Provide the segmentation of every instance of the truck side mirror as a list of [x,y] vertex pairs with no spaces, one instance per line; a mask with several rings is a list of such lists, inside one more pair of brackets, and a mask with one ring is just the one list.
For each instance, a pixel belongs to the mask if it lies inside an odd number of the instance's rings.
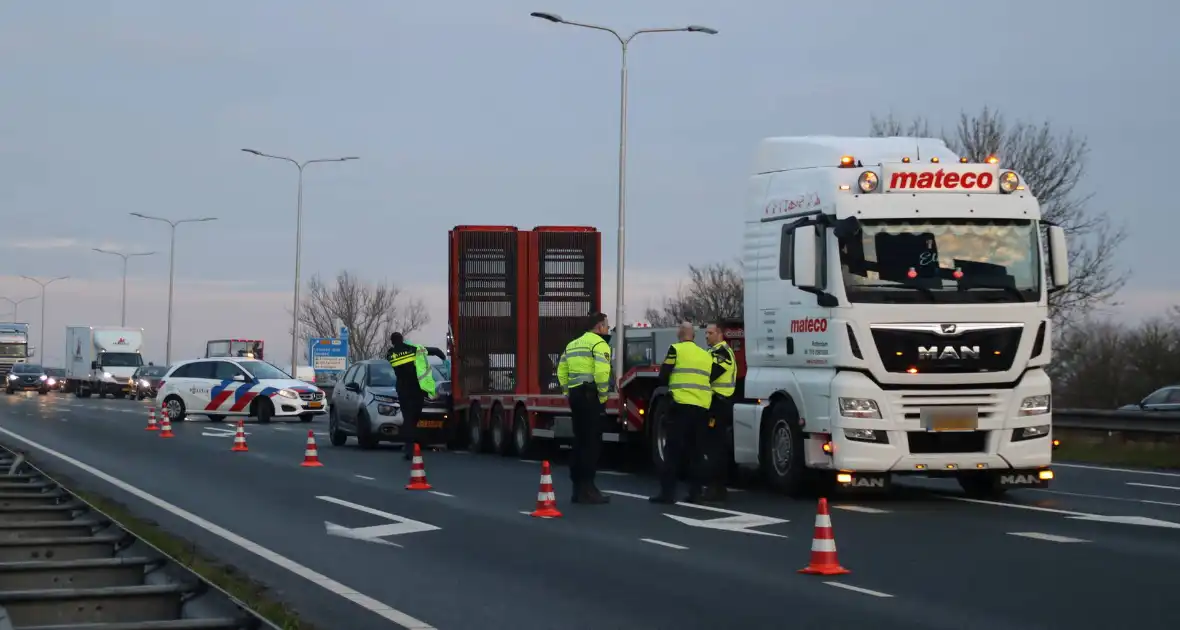
[[99,366],[97,361],[92,361],[90,366],[92,370],[96,370]]
[[802,225],[795,228],[792,235],[793,266],[792,279],[795,286],[801,289],[818,289],[817,248],[816,225]]
[[1059,226],[1048,226],[1050,274],[1052,289],[1059,290],[1065,288],[1069,282],[1069,266],[1068,253],[1065,230]]

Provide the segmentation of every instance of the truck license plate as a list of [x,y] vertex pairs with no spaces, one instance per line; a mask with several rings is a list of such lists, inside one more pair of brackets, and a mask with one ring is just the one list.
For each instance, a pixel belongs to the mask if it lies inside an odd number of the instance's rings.
[[443,426],[443,421],[439,420],[422,420],[417,423],[417,428],[432,429],[441,429]]
[[966,431],[975,431],[978,427],[978,407],[962,407],[956,406],[954,407],[923,407],[920,412],[922,425],[925,430],[937,432]]

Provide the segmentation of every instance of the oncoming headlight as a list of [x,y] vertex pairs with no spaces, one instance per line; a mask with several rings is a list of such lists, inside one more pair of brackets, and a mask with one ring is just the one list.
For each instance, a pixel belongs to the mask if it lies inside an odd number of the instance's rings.
[[1020,179],[1018,175],[1011,171],[1006,171],[1000,175],[999,182],[999,187],[1002,192],[1006,193],[1010,193],[1018,189],[1020,183]]
[[870,193],[876,190],[879,183],[879,179],[876,173],[872,171],[863,171],[858,178],[858,186],[862,193]]

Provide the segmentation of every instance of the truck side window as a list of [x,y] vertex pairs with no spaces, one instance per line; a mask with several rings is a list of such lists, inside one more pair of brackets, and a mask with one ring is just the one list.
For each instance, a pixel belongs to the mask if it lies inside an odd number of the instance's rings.
[[785,280],[791,280],[793,277],[793,258],[792,237],[793,231],[789,225],[784,225],[781,232],[781,238],[779,264],[779,278]]

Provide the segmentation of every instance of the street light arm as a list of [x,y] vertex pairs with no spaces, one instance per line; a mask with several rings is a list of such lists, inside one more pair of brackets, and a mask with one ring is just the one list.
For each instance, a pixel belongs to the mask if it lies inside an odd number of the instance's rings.
[[147,252],[133,253],[127,254],[127,257],[131,257],[150,256],[155,254],[158,252],[152,251],[151,252]]
[[130,215],[138,218],[158,221],[166,223],[174,226],[175,224],[173,221],[165,218],[148,215],[136,212],[129,212]]
[[240,150],[242,151],[257,156],[289,162],[301,169],[302,165],[297,161],[291,158],[283,156],[279,156],[265,153],[252,149],[244,149],[246,148]]
[[115,255],[124,258],[128,257],[125,254],[118,252],[106,250],[99,248],[92,248],[93,251],[106,254]]
[[203,217],[201,218],[197,218],[183,219],[175,221],[174,225],[178,225],[184,223],[206,222],[211,221],[216,221],[218,217]]
[[358,160],[360,157],[350,156],[348,157],[334,158],[316,159],[308,160],[303,163],[302,166],[305,166],[309,164],[315,163],[338,162],[342,162],[354,160]]

